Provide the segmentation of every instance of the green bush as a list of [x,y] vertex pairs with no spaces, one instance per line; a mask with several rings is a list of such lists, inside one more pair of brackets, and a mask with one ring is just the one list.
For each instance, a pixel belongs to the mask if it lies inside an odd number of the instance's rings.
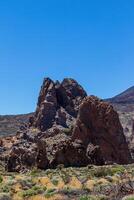
[[32,188],[22,192],[22,196],[25,197],[23,198],[32,196],[43,193],[46,189],[45,187],[37,186],[33,186]]
[[96,200],[98,199],[94,196],[81,196],[79,200]]
[[73,131],[74,126],[73,125],[68,128],[64,128],[63,130],[63,134],[64,133],[67,135],[71,135]]
[[45,197],[48,198],[52,197],[55,193],[56,190],[54,189],[48,189],[46,192]]
[[101,167],[92,172],[92,175],[98,177],[98,178],[101,177],[109,176],[113,176],[114,174],[123,173],[125,169],[123,166],[116,166],[112,167],[110,166],[108,167]]
[[33,168],[30,174],[32,176],[37,176],[38,172],[39,172],[37,168]]
[[93,195],[89,196],[85,195],[86,196],[81,196],[79,200],[107,200],[108,198],[104,196],[99,196],[95,197],[97,196],[91,196]]
[[3,178],[0,174],[0,183],[2,183],[3,182]]
[[134,197],[129,197],[124,200],[134,200]]
[[1,189],[2,192],[5,193],[9,193],[10,191],[10,187],[6,185],[3,185]]
[[53,179],[52,181],[53,185],[57,186],[59,181],[57,179]]

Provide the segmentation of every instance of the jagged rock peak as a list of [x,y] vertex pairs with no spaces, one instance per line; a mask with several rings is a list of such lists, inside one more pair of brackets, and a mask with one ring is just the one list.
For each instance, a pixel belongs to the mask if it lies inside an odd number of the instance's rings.
[[71,78],[66,78],[61,82],[63,83],[61,83],[63,87],[75,97],[79,96],[83,97],[87,96],[87,94],[81,85],[78,84],[77,81]]
[[55,82],[49,78],[45,78],[41,87],[36,110],[34,117],[30,120],[31,126],[32,126],[36,127],[42,131],[44,131],[51,127],[55,124],[57,124],[61,125],[65,127],[68,127],[70,123],[70,119],[72,122],[73,118],[77,118],[78,109],[81,102],[87,95],[85,91],[74,79],[70,78],[65,78],[61,83],[58,81]]
[[24,168],[29,168],[36,166],[41,169],[54,168],[60,164],[64,164],[64,166],[85,166],[89,164],[93,164],[98,165],[118,163],[121,164],[127,164],[132,162],[131,156],[128,147],[118,115],[111,105],[93,96],[87,96],[83,88],[73,79],[64,79],[61,83],[57,81],[55,82],[48,78],[45,78],[39,96],[37,107],[34,117],[30,120],[31,126],[26,129],[11,145],[7,160],[7,167],[8,171],[20,171]]

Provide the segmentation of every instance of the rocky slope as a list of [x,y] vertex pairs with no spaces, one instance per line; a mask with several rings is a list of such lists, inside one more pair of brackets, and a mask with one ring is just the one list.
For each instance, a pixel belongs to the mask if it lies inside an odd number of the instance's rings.
[[122,104],[120,103],[125,104],[134,104],[134,86],[131,87],[118,95],[117,95],[114,97],[107,100],[111,102],[113,103],[117,103]]
[[1,160],[6,160],[6,169],[9,171],[23,171],[29,169],[34,166],[41,169],[51,168],[55,168],[57,165],[62,164],[66,167],[73,166],[85,166],[89,164],[101,165],[105,164],[118,163],[123,164],[131,162],[131,158],[121,124],[119,120],[118,115],[111,105],[93,96],[88,96],[82,87],[73,79],[64,79],[61,83],[52,81],[50,78],[44,79],[39,96],[36,110],[34,116],[30,117],[28,126],[24,126],[16,136],[8,138],[8,143],[5,139],[1,141]]
[[15,135],[15,134],[20,128],[22,126],[25,124],[27,124],[29,120],[29,117],[33,116],[32,115],[32,113],[28,114],[14,115],[0,115],[0,137],[3,136],[1,137],[6,136]]

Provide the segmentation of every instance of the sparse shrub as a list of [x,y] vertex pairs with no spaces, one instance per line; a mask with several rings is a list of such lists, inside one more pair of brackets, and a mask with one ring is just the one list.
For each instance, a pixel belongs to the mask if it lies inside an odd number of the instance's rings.
[[123,199],[125,200],[134,200],[134,197],[130,196],[132,197],[127,197]]
[[1,189],[2,192],[5,193],[9,193],[10,191],[10,189],[8,185],[3,185]]
[[67,186],[66,188],[65,186],[65,188],[61,190],[63,194],[67,195],[71,193],[71,188]]
[[59,181],[57,179],[53,179],[52,181],[53,185],[57,186]]
[[99,196],[99,200],[108,200],[108,197],[104,195],[100,195],[102,196]]
[[35,185],[32,180],[33,179],[29,179],[27,177],[24,181],[24,178],[23,180],[19,180],[20,185],[21,183],[22,188],[28,188],[28,189],[33,187]]
[[36,176],[38,173],[38,169],[37,168],[33,168],[31,172],[30,173],[31,176]]
[[46,189],[45,187],[37,186],[38,185],[34,186],[30,189],[22,192],[22,197],[25,197],[23,198],[32,196],[43,193]]
[[110,167],[101,167],[97,169],[97,167],[95,171],[93,171],[92,175],[93,175],[99,178],[99,177],[112,176],[115,174],[122,173],[124,172],[125,168],[122,166],[116,166],[112,167],[108,166]]
[[74,127],[72,124],[69,128],[65,128],[63,129],[63,133],[65,133],[67,135],[71,135]]
[[122,173],[126,170],[125,169],[123,166],[119,165],[112,167],[111,170],[111,175],[118,174],[118,173]]
[[78,200],[106,200],[109,199],[105,196],[94,196],[92,195],[90,196],[85,195],[79,198],[81,199]]
[[70,180],[70,176],[67,174],[65,174],[61,176],[65,184],[68,184]]
[[105,176],[106,180],[112,183],[113,181],[113,180],[112,176],[106,176],[106,178]]
[[0,174],[0,183],[2,183],[3,182],[3,178]]
[[84,195],[85,196],[81,196],[79,200],[96,200],[98,199],[94,196],[90,196]]
[[46,191],[45,198],[49,198],[53,196],[55,194],[56,190],[54,189],[49,189]]
[[59,164],[57,167],[58,170],[60,170],[64,169],[64,164]]
[[16,182],[16,180],[9,180],[7,183],[7,184],[9,187],[13,186]]
[[50,189],[49,190],[48,188],[47,193],[49,193],[55,192],[56,189],[52,188]]

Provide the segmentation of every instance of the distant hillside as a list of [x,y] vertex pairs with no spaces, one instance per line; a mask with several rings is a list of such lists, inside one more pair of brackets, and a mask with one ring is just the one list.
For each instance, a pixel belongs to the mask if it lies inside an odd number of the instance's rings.
[[0,136],[4,136],[11,135],[15,134],[16,132],[19,128],[19,127],[25,123],[27,123],[30,116],[32,116],[32,113],[28,114],[16,115],[0,115]]
[[[104,100],[112,104],[115,109],[118,113],[120,118],[121,123],[124,129],[124,133],[128,142],[130,149],[133,149],[133,152],[134,150],[134,86],[132,87],[131,87],[120,94],[112,98],[111,98]],[[134,152],[133,153],[134,156]]]
[[123,103],[127,104],[134,103],[134,86],[131,87],[118,95],[115,96],[115,97],[108,99],[107,100],[113,103]]

